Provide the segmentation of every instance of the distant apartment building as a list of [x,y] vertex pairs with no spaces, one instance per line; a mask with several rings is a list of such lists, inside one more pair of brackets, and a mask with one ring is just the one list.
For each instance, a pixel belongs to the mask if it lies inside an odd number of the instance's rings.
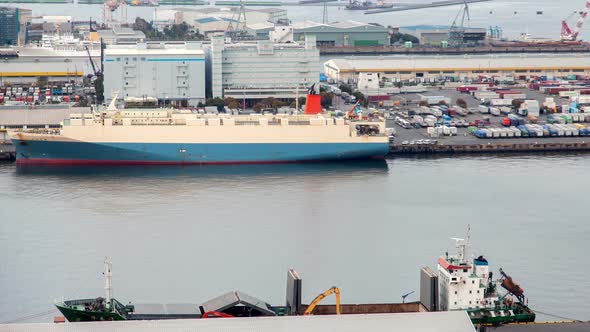
[[105,44],[109,45],[114,44],[129,44],[133,45],[145,42],[146,36],[142,31],[134,30],[128,27],[114,27],[110,29],[99,30],[98,34]]
[[104,51],[105,98],[108,102],[111,98],[114,91],[118,92],[119,99],[130,97],[155,97],[165,103],[169,102],[196,106],[200,102],[205,102],[205,54],[200,43],[187,43],[175,44],[155,43],[151,44],[141,43],[134,45],[109,45]]
[[26,43],[26,33],[28,24],[31,22],[32,13],[30,9],[26,9],[7,7],[0,7],[0,46],[4,46],[8,45],[17,46],[22,45]]
[[314,36],[309,36],[304,42],[300,43],[289,41],[278,43],[268,40],[252,42],[246,42],[226,43],[223,37],[213,37],[209,53],[211,75],[210,80],[211,93],[213,97],[232,97],[238,99],[258,100],[270,97],[279,98],[295,98],[298,93],[304,95],[308,87],[319,81],[319,54]]

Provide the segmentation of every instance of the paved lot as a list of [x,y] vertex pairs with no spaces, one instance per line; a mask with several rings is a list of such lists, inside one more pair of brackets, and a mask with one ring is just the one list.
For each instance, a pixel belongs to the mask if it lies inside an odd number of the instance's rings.
[[[405,141],[411,142],[412,141],[428,139],[437,139],[439,144],[493,144],[500,143],[504,144],[515,143],[568,142],[583,142],[590,141],[590,137],[536,137],[480,139],[468,133],[466,128],[458,128],[458,132],[457,136],[441,136],[437,138],[428,137],[426,128],[414,129],[405,129],[399,125],[395,124],[393,120],[387,120],[387,127],[395,128],[397,134],[393,144],[398,145]],[[471,95],[459,93],[454,89],[444,89],[434,88],[422,94],[425,95],[440,95],[450,98],[454,105],[458,98],[462,98],[467,102],[468,108],[475,109],[480,105],[480,101]],[[464,119],[469,122],[486,117],[490,119],[491,127],[502,127],[501,120],[504,116],[495,116],[476,112],[465,117],[457,116],[457,119]],[[415,110],[420,99],[419,94],[403,94],[402,97],[410,101],[409,105],[402,105],[401,111]],[[527,95],[527,99],[537,99],[541,105],[544,102],[546,97],[552,97],[535,90],[523,89],[514,89],[512,90],[522,91]],[[568,103],[568,99],[563,99],[553,96],[558,105]],[[539,118],[539,124],[546,124],[546,115],[542,114]]]

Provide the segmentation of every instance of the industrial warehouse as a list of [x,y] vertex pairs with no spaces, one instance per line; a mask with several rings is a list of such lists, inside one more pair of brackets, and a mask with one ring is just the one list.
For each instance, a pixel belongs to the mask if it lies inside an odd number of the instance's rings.
[[474,54],[454,55],[406,55],[351,57],[328,60],[324,65],[324,71],[328,77],[337,80],[356,82],[360,73],[377,73],[383,78],[387,78],[396,82],[411,80],[419,82],[429,82],[447,78],[456,80],[475,79],[481,76],[508,77],[526,76],[567,76],[568,73],[582,75],[590,73],[590,58],[585,54],[490,54],[478,55]]

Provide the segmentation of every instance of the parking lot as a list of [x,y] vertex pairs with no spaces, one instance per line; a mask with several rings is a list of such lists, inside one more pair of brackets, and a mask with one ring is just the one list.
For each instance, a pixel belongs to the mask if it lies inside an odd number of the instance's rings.
[[[489,119],[489,127],[493,127],[498,128],[502,127],[501,120],[506,115],[495,116],[488,114],[483,114],[477,111],[481,101],[467,93],[460,93],[454,88],[433,88],[426,92],[421,94],[405,94],[400,96],[408,103],[401,103],[399,111],[394,113],[387,121],[387,128],[395,128],[396,134],[393,145],[429,144],[428,140],[435,141],[439,144],[457,145],[462,144],[483,144],[506,143],[535,143],[548,140],[559,142],[581,142],[590,141],[590,137],[530,137],[508,138],[478,138],[469,133],[466,126],[457,127],[457,135],[451,136],[446,136],[430,137],[427,133],[427,128],[405,128],[394,122],[393,117],[406,115],[408,111],[415,110],[418,108],[418,104],[422,95],[429,96],[442,96],[450,99],[453,105],[456,104],[457,99],[462,98],[467,104],[467,108],[472,110],[473,112],[465,116],[456,115],[455,119],[463,119],[467,123],[473,124],[476,120],[480,120]],[[569,99],[560,98],[557,96],[549,96],[539,91],[521,87],[517,88],[512,87],[511,90],[516,90],[526,94],[527,98],[537,100],[541,106],[547,97],[553,97],[558,104],[564,104],[569,102]],[[547,114],[540,114],[538,121],[539,125],[547,122]]]

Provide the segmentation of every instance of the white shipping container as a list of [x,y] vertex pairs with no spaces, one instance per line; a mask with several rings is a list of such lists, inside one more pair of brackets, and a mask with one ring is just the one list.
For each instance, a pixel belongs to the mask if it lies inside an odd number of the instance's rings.
[[567,98],[578,97],[579,95],[579,91],[560,91],[559,94],[560,97],[563,98]]
[[489,103],[493,106],[510,106],[512,103],[512,99],[491,99]]

